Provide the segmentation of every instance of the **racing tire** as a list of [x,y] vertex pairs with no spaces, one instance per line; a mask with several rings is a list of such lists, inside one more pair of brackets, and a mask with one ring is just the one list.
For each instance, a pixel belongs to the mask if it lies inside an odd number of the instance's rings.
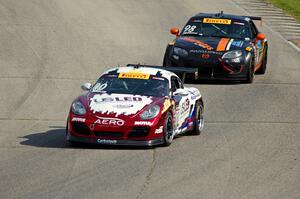
[[165,119],[164,128],[164,134],[163,132],[164,140],[164,144],[162,145],[167,146],[168,146],[172,143],[174,136],[173,119],[172,115],[169,111],[166,115]]
[[200,135],[203,129],[204,125],[204,106],[202,100],[198,102],[197,103],[196,108],[197,106],[196,116],[196,120],[194,122],[194,128],[192,132],[193,135]]
[[165,53],[163,60],[163,65],[165,68],[166,64],[166,55]]
[[77,147],[81,145],[77,142],[72,141],[68,140],[67,136],[68,138],[68,123],[67,123],[65,131],[66,133],[66,146],[69,147]]
[[262,64],[260,68],[254,73],[258,74],[265,74],[267,66],[267,53],[266,53],[262,61]]
[[249,63],[246,77],[246,81],[244,82],[248,83],[252,83],[254,78],[254,64],[253,59],[249,59],[251,60]]
[[174,65],[170,59],[168,57],[167,53],[165,53],[163,61],[163,67],[171,66],[175,66]]

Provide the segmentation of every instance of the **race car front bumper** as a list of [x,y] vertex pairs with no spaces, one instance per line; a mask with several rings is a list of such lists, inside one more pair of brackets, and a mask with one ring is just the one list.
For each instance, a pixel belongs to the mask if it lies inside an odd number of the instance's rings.
[[[205,62],[198,60],[200,59],[188,58],[182,58],[179,60],[175,60],[175,59],[171,57],[167,57],[166,60],[166,64],[172,66],[178,66],[178,67],[182,66],[190,68],[197,68],[198,70],[197,79],[208,80],[246,80],[247,78],[247,63],[238,63],[240,64],[232,63],[226,63],[221,60],[216,60],[212,61],[212,60]],[[236,71],[232,71],[230,67],[229,68],[229,64],[234,65],[239,69]],[[190,75],[187,75],[188,79]]]
[[159,138],[150,140],[119,140],[105,139],[85,137],[75,136],[68,133],[67,136],[67,141],[73,142],[84,143],[94,144],[107,145],[127,146],[153,146],[162,145],[164,142],[163,138]]

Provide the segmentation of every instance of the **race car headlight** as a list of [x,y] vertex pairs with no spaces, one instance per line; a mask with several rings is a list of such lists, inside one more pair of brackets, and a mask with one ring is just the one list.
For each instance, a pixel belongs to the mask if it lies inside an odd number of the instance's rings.
[[233,51],[230,51],[226,53],[222,56],[222,59],[233,59],[241,57],[243,53],[242,52],[241,50],[237,50]]
[[77,115],[84,115],[86,114],[86,110],[81,102],[77,101],[76,101],[72,103],[72,112]]
[[184,57],[188,56],[188,51],[182,48],[176,47],[174,47],[173,50],[174,54]]
[[141,119],[146,120],[152,119],[158,115],[160,111],[160,107],[158,105],[154,105],[152,106],[151,106],[147,109],[140,115]]

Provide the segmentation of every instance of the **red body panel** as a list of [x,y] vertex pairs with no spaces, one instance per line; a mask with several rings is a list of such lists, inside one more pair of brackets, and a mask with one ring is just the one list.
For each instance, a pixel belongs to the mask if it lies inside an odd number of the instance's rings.
[[[90,106],[91,98],[96,94],[92,93],[88,93],[79,97],[76,99],[83,104],[87,112],[84,116],[75,115],[70,108],[68,119],[68,126],[67,133],[73,136],[83,138],[99,139],[114,140],[152,140],[163,137],[163,129],[165,118],[165,116],[168,111],[172,111],[172,104],[165,108],[165,101],[170,99],[165,98],[152,98],[152,103],[145,106],[135,114],[129,115],[122,114],[118,115],[114,113],[103,113],[95,112],[91,111]],[[142,120],[139,115],[148,107],[154,104],[160,106],[161,110],[164,110],[164,113],[160,112],[156,117],[150,120]]]

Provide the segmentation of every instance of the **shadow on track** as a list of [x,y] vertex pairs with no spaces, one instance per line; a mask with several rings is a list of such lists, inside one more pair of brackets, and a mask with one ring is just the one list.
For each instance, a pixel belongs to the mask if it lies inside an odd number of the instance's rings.
[[70,144],[66,141],[66,137],[65,128],[61,127],[57,127],[49,126],[51,130],[44,132],[30,134],[19,138],[27,139],[25,140],[20,142],[21,145],[25,145],[30,146],[42,148],[50,148],[83,149],[92,149],[113,150],[143,150],[154,149],[154,147],[146,147],[124,146],[118,146],[106,145],[84,144],[79,143],[75,145]]
[[202,85],[200,84],[209,85],[234,85],[245,84],[245,83],[241,81],[225,80],[195,80],[191,78],[187,78],[187,80],[186,78],[184,84],[195,84]]

